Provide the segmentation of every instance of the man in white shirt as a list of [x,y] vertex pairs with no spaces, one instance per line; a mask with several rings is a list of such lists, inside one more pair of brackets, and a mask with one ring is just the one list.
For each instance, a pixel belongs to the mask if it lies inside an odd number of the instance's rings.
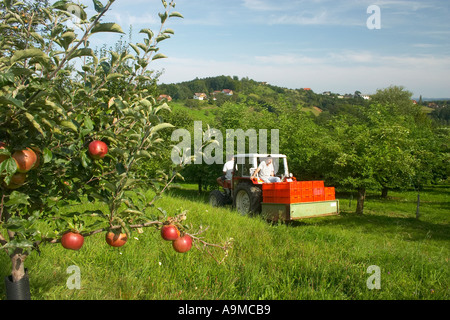
[[251,179],[254,179],[257,174],[259,173],[259,178],[265,182],[266,183],[281,182],[281,180],[279,177],[275,177],[274,174],[274,169],[272,161],[272,158],[269,156],[265,161],[261,161],[258,167],[254,172],[251,177]]
[[217,178],[217,183],[221,186],[223,187],[224,185],[223,184],[225,180],[230,180],[232,179],[234,160],[234,156],[230,156],[229,160],[224,164],[223,171],[223,176]]

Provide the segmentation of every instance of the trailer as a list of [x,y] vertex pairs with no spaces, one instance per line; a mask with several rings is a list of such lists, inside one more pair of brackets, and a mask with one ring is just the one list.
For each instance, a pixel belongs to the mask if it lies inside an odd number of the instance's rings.
[[285,221],[300,220],[310,218],[337,215],[339,214],[339,200],[334,200],[320,201],[297,203],[261,203],[261,216],[266,219],[275,222],[280,220]]

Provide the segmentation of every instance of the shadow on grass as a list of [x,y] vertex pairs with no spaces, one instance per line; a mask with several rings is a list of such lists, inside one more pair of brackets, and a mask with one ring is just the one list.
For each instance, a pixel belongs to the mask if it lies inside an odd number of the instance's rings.
[[167,192],[167,195],[178,198],[205,203],[209,203],[209,195],[210,191],[202,191],[200,194],[197,190],[183,189],[171,189],[171,190]]
[[[316,220],[314,226],[341,226],[349,229],[354,228],[362,228],[364,233],[368,233],[390,235],[401,235],[405,241],[417,241],[427,239],[439,240],[446,241],[450,241],[450,226],[446,224],[433,223],[410,217],[395,217],[391,216],[367,213],[360,215],[350,212],[341,212],[339,216],[330,218],[318,218],[321,220]],[[302,221],[295,221],[290,225],[300,227],[310,223]]]

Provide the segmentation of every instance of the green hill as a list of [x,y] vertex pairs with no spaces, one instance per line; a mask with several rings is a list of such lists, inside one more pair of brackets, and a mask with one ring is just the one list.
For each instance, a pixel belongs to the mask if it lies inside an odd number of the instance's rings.
[[[324,111],[335,113],[339,108],[354,105],[362,105],[368,102],[361,97],[350,95],[345,97],[334,94],[327,95],[316,93],[312,90],[308,89],[290,89],[272,85],[264,82],[260,82],[247,78],[242,78],[226,76],[220,76],[211,78],[197,79],[180,83],[168,84],[161,84],[158,86],[160,94],[167,95],[173,99],[174,108],[187,107],[198,112],[193,112],[195,117],[206,118],[211,117],[211,113],[225,102],[230,101],[237,103],[242,103],[249,106],[255,106],[263,108],[273,112],[280,107],[295,108],[300,108],[317,116]],[[205,100],[197,100],[193,98],[196,93],[204,93],[206,96]],[[229,95],[224,94],[222,90],[231,90],[233,94]]]

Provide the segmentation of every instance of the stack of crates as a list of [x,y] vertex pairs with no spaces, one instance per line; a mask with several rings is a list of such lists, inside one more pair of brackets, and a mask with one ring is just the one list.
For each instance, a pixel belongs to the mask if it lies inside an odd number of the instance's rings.
[[324,181],[295,181],[291,182],[269,183],[262,184],[263,196],[263,203],[281,203],[286,204],[318,201],[335,200],[335,192],[333,187],[327,188],[324,187]]
[[300,184],[301,194],[300,202],[311,202],[314,200],[313,197],[313,181],[300,181],[296,183]]

